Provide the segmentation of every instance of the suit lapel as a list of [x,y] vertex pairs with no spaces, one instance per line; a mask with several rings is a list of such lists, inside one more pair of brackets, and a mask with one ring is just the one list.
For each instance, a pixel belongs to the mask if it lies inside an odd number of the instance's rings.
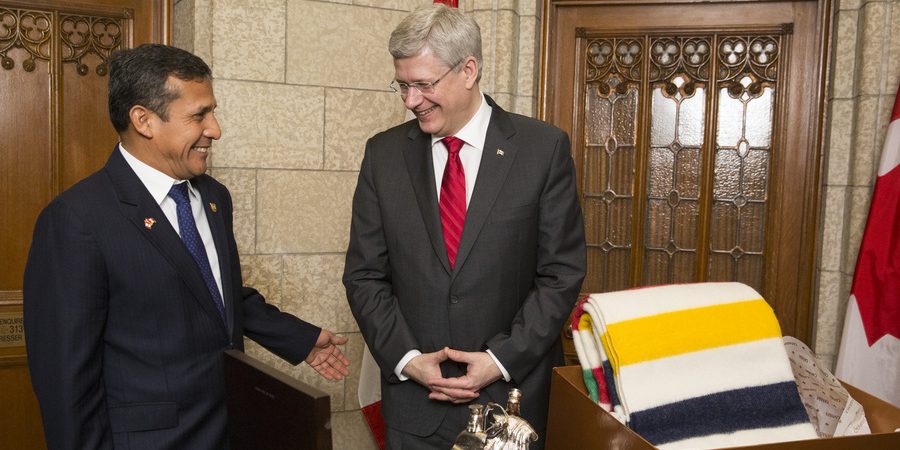
[[404,151],[404,157],[409,175],[415,194],[432,246],[437,257],[448,275],[451,271],[442,232],[439,209],[435,184],[433,162],[430,143],[430,135],[422,132],[417,124],[413,124],[408,134],[409,140]]
[[219,270],[222,285],[223,299],[227,318],[229,335],[233,329],[234,307],[234,302],[232,286],[231,272],[230,268],[232,263],[227,243],[227,233],[222,212],[218,211],[224,203],[210,186],[208,178],[202,177],[192,179],[192,184],[197,188],[201,195],[202,206],[207,218],[213,238],[218,258],[218,267],[212,270]]
[[[160,252],[174,268],[179,277],[185,284],[203,309],[221,323],[221,319],[196,263],[159,206],[127,163],[116,147],[104,168],[111,180],[119,201],[122,212]],[[154,222],[148,226],[148,218]]]
[[507,113],[494,103],[491,98],[487,97],[488,101],[492,108],[492,112],[482,153],[480,166],[471,200],[467,210],[465,223],[459,246],[455,267],[457,273],[465,263],[505,181],[517,153],[517,149],[511,145],[509,140],[515,131]]

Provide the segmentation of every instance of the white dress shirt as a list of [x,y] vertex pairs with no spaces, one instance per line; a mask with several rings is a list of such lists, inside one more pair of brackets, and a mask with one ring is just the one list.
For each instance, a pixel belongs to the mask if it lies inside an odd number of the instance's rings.
[[[187,182],[186,180],[176,180],[139,160],[128,152],[120,142],[119,149],[128,164],[158,204],[169,222],[180,236],[180,231],[177,216],[177,206],[175,201],[167,195],[173,184]],[[210,227],[202,203],[200,193],[188,182],[188,190],[192,213],[205,249],[215,281],[223,300],[224,296],[222,288],[221,274],[218,257]]]
[[[470,203],[479,169],[492,110],[482,93],[482,103],[471,120],[453,136],[463,140],[464,144],[459,153],[465,175],[466,189],[466,207]],[[434,177],[439,201],[444,170],[448,159],[448,150],[441,140],[442,137],[431,136]],[[416,348],[407,352],[397,365],[394,372],[402,382],[409,378],[402,374],[402,369],[415,357],[421,355],[421,351]],[[491,357],[500,370],[505,381],[510,381],[511,377],[504,367],[488,348],[487,352]]]

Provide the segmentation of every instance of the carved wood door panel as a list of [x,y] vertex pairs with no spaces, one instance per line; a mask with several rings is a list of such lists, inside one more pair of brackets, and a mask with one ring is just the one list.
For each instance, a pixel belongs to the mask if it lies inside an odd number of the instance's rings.
[[35,220],[41,209],[63,190],[102,166],[117,139],[108,117],[106,101],[107,59],[112,51],[146,42],[167,41],[168,17],[172,2],[165,0],[29,0],[0,0],[0,165],[0,197],[2,204],[0,215],[0,447],[20,449],[45,448],[38,408],[31,386],[27,368],[22,325],[22,278]]
[[700,281],[740,281],[757,289],[775,309],[784,333],[809,342],[813,292],[814,255],[820,169],[821,121],[830,1],[643,2],[555,1],[545,1],[541,110],[544,119],[571,133],[588,243],[588,272],[582,292],[603,292],[639,286]]

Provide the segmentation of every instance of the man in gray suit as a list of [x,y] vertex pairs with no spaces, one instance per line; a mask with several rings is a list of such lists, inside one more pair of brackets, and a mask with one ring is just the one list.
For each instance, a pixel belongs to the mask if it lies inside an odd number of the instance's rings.
[[439,4],[410,14],[392,33],[389,46],[395,64],[395,80],[391,85],[417,119],[377,134],[368,141],[353,202],[351,233],[343,279],[350,306],[382,375],[382,405],[388,448],[448,448],[466,424],[468,402],[504,402],[509,388],[517,385],[523,392],[522,415],[544,436],[552,366],[563,364],[559,333],[579,293],[586,266],[584,232],[568,138],[563,131],[533,119],[505,112],[478,89],[482,66],[480,29],[474,21],[454,9]]

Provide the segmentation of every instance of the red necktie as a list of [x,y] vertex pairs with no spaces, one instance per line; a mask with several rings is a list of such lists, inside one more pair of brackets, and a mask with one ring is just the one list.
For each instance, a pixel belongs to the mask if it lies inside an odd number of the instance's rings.
[[466,215],[466,186],[464,170],[459,156],[459,152],[465,141],[449,135],[441,140],[448,149],[448,160],[444,170],[440,196],[440,212],[445,244],[451,269],[454,265]]

